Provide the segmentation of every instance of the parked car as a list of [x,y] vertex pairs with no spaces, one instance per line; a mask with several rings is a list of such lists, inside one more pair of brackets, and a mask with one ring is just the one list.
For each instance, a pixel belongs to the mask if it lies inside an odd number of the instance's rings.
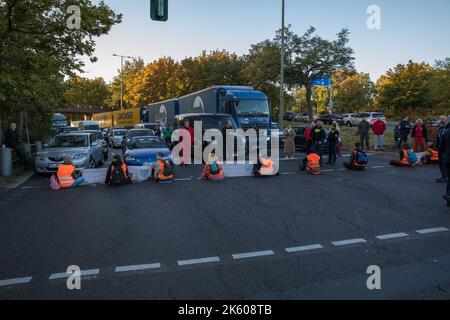
[[344,118],[342,115],[338,114],[324,114],[319,117],[318,120],[322,122],[326,125],[330,125],[334,122],[336,122],[340,125],[343,125],[344,123]]
[[108,144],[101,131],[87,130],[83,131],[81,132],[83,132],[92,134],[98,141],[102,146],[103,157],[106,161],[107,158],[108,160],[109,152]]
[[154,132],[159,125],[160,127],[160,124],[156,123],[144,123],[142,124],[136,124],[134,127],[134,129],[145,129],[152,130]]
[[77,171],[84,169],[91,169],[101,165],[103,165],[103,158],[102,145],[95,136],[89,133],[69,133],[55,136],[45,148],[43,152],[37,153],[34,168],[36,173],[56,173],[58,169],[59,165],[63,164],[63,160],[64,156],[71,156]]
[[284,144],[285,139],[283,127],[282,129],[278,123],[272,123],[271,130],[271,135],[272,139],[276,137],[279,139],[279,143],[280,145]]
[[283,117],[285,121],[289,121],[291,122],[295,120],[298,115],[297,113],[293,112],[286,112]]
[[141,136],[130,139],[127,143],[125,148],[124,155],[125,163],[129,166],[142,166],[146,165],[151,166],[155,164],[157,159],[157,154],[162,152],[164,160],[168,160],[173,166],[173,161],[170,149],[166,146],[164,142],[161,138],[153,136],[147,136],[143,137]]
[[379,112],[364,112],[356,115],[355,120],[353,124],[354,126],[358,126],[361,121],[365,118],[370,124],[370,125],[374,125],[372,124],[379,119],[385,122],[387,122],[387,120],[384,114]]
[[[302,127],[293,127],[296,133],[295,141],[295,145],[296,149],[305,151],[307,146],[305,136],[305,132],[308,127],[304,126],[300,126]],[[326,144],[326,140],[325,142],[322,151],[324,154],[328,152]],[[329,132],[327,129],[324,129],[326,133],[327,137]]]
[[352,126],[356,125],[356,114],[350,113],[348,113],[343,115],[343,120],[344,124],[348,127],[354,127]]
[[121,148],[123,144],[123,141],[125,137],[127,134],[127,130],[123,129],[112,129],[109,134],[108,139],[109,146],[114,149],[117,148]]
[[[308,114],[306,113],[301,113],[299,114],[298,114],[294,121],[297,122],[306,123],[310,123],[310,119]],[[313,116],[313,120],[316,121],[317,121],[318,117],[317,116]]]
[[137,137],[152,137],[154,136],[154,132],[152,130],[146,129],[131,129],[133,130],[129,130],[124,138],[123,137],[122,144],[122,151],[125,152],[128,142]]

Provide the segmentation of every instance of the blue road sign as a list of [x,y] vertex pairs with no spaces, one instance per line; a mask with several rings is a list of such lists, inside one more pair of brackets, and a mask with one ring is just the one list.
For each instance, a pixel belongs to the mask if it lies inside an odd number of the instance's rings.
[[329,87],[331,83],[331,81],[329,76],[323,76],[323,77],[319,79],[313,80],[312,85],[316,87]]

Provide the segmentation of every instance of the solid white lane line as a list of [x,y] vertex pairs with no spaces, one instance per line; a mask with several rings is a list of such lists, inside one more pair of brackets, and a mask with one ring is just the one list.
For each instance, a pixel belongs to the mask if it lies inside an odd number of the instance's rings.
[[[57,273],[50,275],[49,280],[53,280],[67,278],[73,275],[73,273],[69,273],[65,272],[66,273]],[[90,270],[83,270],[79,273],[82,277],[89,276],[97,275],[101,272],[100,271],[99,269],[94,269]]]
[[334,172],[337,170],[333,169],[329,169],[325,170],[321,170],[321,172]]
[[1,280],[0,283],[0,287],[7,286],[17,285],[22,284],[26,284],[32,281],[32,277],[22,277],[24,278],[20,278]]
[[174,181],[190,181],[193,179],[191,178],[182,178],[178,179],[174,179]]
[[384,235],[376,236],[377,239],[382,240],[386,240],[400,238],[408,237],[409,235],[405,233],[395,233],[393,234],[388,234]]
[[126,272],[139,271],[153,269],[159,269],[161,268],[161,264],[159,263],[155,263],[153,264],[133,265],[128,266],[116,267],[115,272],[117,273]]
[[289,253],[301,252],[314,250],[323,249],[323,246],[319,244],[313,244],[315,245],[299,246],[301,247],[286,248],[285,250]]
[[250,252],[251,253],[234,254],[232,255],[233,259],[237,260],[242,259],[252,258],[265,256],[269,256],[274,255],[274,252],[270,250],[266,250],[268,251]]
[[196,259],[188,260],[182,260],[178,261],[178,265],[181,266],[185,266],[203,264],[219,262],[221,261],[219,257],[209,257],[207,258]]
[[378,169],[385,168],[385,166],[373,166],[372,169]]
[[423,235],[426,234],[437,233],[441,232],[445,232],[449,231],[449,229],[442,227],[440,228],[434,228],[428,229],[416,230],[416,232]]
[[281,175],[293,175],[298,173],[296,172],[284,172],[286,173],[281,173]]
[[352,239],[340,241],[332,242],[333,245],[337,247],[342,246],[357,244],[363,243],[367,243],[367,240],[360,238],[358,239]]

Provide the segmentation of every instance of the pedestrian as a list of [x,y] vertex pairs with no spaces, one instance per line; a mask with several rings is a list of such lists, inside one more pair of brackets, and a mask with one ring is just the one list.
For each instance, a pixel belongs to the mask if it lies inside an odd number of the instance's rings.
[[310,153],[310,149],[312,146],[312,131],[315,127],[317,125],[313,122],[308,128],[306,128],[304,135],[305,140],[306,144],[306,153],[308,154]]
[[400,127],[399,125],[395,125],[394,132],[394,151],[400,152],[402,143],[402,138],[401,134]]
[[384,151],[384,135],[387,128],[385,122],[380,119],[378,119],[373,123],[372,128],[372,129],[374,136],[374,147],[375,151]]
[[339,137],[338,140],[336,144],[336,153],[337,157],[341,158],[342,156],[341,150],[342,146],[341,130],[337,122],[336,121],[332,122],[336,125],[336,129],[339,133]]
[[292,128],[291,124],[288,124],[288,125],[284,132],[285,139],[284,148],[284,153],[286,158],[294,158],[295,148],[295,140],[296,134],[294,130]]
[[234,139],[234,137],[229,135],[234,132],[234,128],[232,123],[229,119],[223,128],[222,127],[223,146],[223,150],[222,152],[224,159],[225,162],[229,160],[234,160],[232,154],[228,154],[227,148],[227,144],[228,138],[233,139]]
[[[447,177],[450,177],[450,116],[448,117],[447,118],[447,123],[446,128],[441,138],[440,145],[443,155],[443,159],[446,166],[447,173]],[[444,198],[447,202],[447,206],[450,207],[450,179],[447,179],[447,187],[446,194]]]
[[160,138],[162,137],[162,133],[160,125],[159,124],[155,127],[154,134],[155,136]]
[[63,160],[63,164],[59,165],[57,172],[57,177],[59,184],[62,189],[70,189],[75,188],[82,184],[85,180],[81,173],[82,172],[76,173],[76,168],[73,164],[72,156],[64,156]]
[[325,129],[323,127],[323,122],[319,121],[317,121],[317,122],[311,133],[311,147],[314,147],[315,152],[320,156],[320,162],[322,165],[323,153],[323,149],[327,136]]
[[[189,139],[188,144],[189,146],[188,147],[191,151],[191,155],[192,153],[192,148],[194,144],[194,130],[191,126],[189,121],[188,120],[184,122],[184,126],[182,129],[186,130],[189,134],[190,139]],[[180,156],[182,161],[180,165],[181,166],[187,166],[191,159],[185,159],[184,154],[184,149],[182,149],[180,153]],[[184,140],[183,136],[181,136],[179,140],[179,141],[181,144]]]
[[428,138],[427,129],[422,120],[418,119],[414,127],[412,133],[412,137],[414,140],[414,150],[417,152],[422,152],[425,150],[427,138]]
[[439,162],[439,166],[441,174],[440,178],[436,179],[436,182],[440,183],[444,183],[447,182],[448,178],[447,169],[445,164],[443,151],[441,147],[441,142],[444,134],[446,130],[446,127],[448,123],[448,118],[449,117],[445,116],[441,118],[441,123],[437,133],[437,136],[435,144],[438,150]]
[[337,144],[340,136],[339,132],[337,129],[337,124],[333,123],[331,127],[331,129],[328,135],[327,144],[328,145],[329,159],[328,164],[335,164],[337,160],[336,149]]
[[169,128],[171,127],[166,127],[165,129],[164,127],[162,134],[163,132],[163,137],[166,145],[170,148],[172,144],[172,139],[173,129]]
[[25,158],[22,153],[21,148],[21,142],[16,123],[11,123],[9,128],[5,133],[5,144],[6,148],[10,148],[16,155],[19,160],[22,164],[25,164]]
[[358,131],[360,138],[361,149],[363,150],[367,150],[368,151],[370,147],[369,145],[370,133],[370,124],[365,117],[361,121],[358,126]]
[[401,147],[403,143],[408,143],[408,138],[410,134],[411,129],[411,125],[409,121],[409,117],[405,117],[399,124],[399,128],[401,136],[401,143],[400,147]]
[[124,163],[119,155],[115,155],[111,164],[108,169],[107,174],[105,180],[105,185],[118,186],[122,186],[126,184],[131,184],[132,182],[131,177],[126,164]]
[[390,164],[391,166],[404,167],[413,167],[418,161],[419,160],[415,152],[411,149],[409,144],[405,143],[404,143],[400,152],[400,160],[391,160]]
[[344,167],[349,170],[358,171],[364,171],[366,168],[368,164],[368,160],[367,156],[364,151],[361,150],[361,144],[357,142],[356,144],[355,142],[355,149],[353,150],[348,163],[346,162],[344,163]]

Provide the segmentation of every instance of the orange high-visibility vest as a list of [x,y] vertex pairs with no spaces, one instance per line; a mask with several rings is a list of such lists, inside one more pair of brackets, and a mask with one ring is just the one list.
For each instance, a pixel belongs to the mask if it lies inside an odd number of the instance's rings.
[[57,175],[59,183],[62,189],[63,188],[68,188],[74,184],[75,180],[73,177],[73,173],[74,173],[76,169],[75,166],[71,165],[60,165],[58,168]]
[[432,161],[439,161],[439,155],[438,151],[437,151],[433,149],[429,149],[431,150],[431,154],[430,159]]
[[261,157],[260,159],[261,165],[262,165],[260,170],[258,171],[261,176],[267,176],[274,175],[273,161],[270,159]]
[[168,161],[164,161],[158,160],[159,169],[158,176],[158,180],[163,181],[170,180],[174,178],[174,176],[173,174],[169,176],[165,176],[164,173],[164,165],[167,163],[169,165]]
[[[122,170],[124,174],[125,179],[128,179],[127,172],[127,166],[124,162],[122,165]],[[110,175],[111,179],[113,174],[115,167],[114,169],[114,165],[112,165],[111,172],[111,177]]]
[[[401,161],[402,164],[407,165],[411,165],[411,163],[409,161],[408,150],[404,149],[402,151],[403,153],[403,157]],[[412,151],[411,149],[410,151]]]
[[312,153],[307,156],[307,171],[315,175],[320,175],[320,156],[316,153]]

